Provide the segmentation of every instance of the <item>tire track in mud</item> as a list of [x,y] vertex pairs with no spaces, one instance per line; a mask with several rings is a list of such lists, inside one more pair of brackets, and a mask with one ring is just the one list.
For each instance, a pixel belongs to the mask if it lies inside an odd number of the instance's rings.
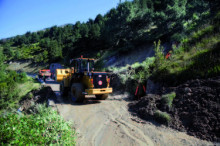
[[[125,133],[126,134],[132,139],[135,141],[136,141],[140,144],[138,145],[154,145],[154,144],[150,138],[144,134],[144,132],[142,131],[137,127],[123,120],[122,119],[122,114],[119,113],[121,113],[117,107],[116,108],[115,103],[112,103],[112,105],[117,113],[117,114],[121,116],[118,118],[113,118],[113,117],[110,113],[111,117],[111,119],[114,123],[115,121],[121,126],[122,126]],[[121,107],[126,113],[126,109],[122,106]]]

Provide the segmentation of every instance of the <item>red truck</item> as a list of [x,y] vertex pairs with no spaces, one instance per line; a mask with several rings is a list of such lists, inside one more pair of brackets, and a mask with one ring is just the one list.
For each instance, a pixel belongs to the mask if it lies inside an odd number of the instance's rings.
[[39,70],[38,78],[41,79],[43,79],[45,82],[46,79],[51,77],[51,74],[50,69],[42,69],[44,70]]

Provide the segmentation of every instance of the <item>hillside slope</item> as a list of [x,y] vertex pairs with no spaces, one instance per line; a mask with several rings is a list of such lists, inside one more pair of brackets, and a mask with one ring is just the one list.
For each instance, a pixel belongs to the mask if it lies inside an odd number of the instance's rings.
[[99,14],[97,16],[94,20],[90,19],[85,23],[77,22],[73,25],[71,24],[60,27],[54,26],[38,32],[28,32],[25,34],[6,39],[0,41],[0,47],[3,47],[4,53],[7,57],[7,60],[30,60],[33,62],[52,62],[62,60],[66,63],[68,63],[70,58],[79,57],[81,54],[87,57],[93,57],[100,58],[106,51],[113,52],[118,52],[117,55],[125,54],[134,51],[140,46],[144,44],[148,44],[152,45],[154,41],[160,40],[164,43],[171,43],[174,41],[179,42],[191,33],[199,28],[203,24],[210,20],[216,13],[219,8],[219,3],[216,1],[205,0],[201,1],[197,0],[193,1],[187,0],[182,1],[172,0],[167,1],[155,0],[157,1],[149,0],[135,0],[133,1],[127,1],[118,5],[117,8],[113,8],[103,16]]

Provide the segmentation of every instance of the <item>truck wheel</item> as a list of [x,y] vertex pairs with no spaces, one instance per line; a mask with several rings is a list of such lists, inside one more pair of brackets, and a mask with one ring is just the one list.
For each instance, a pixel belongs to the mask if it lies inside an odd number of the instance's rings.
[[85,100],[85,95],[82,94],[82,93],[84,90],[83,85],[79,83],[73,83],[71,87],[70,93],[70,97],[72,101],[81,102],[83,102],[84,98]]
[[102,94],[98,95],[95,95],[98,100],[104,100],[108,98],[108,94]]
[[68,87],[66,87],[64,86],[64,82],[61,82],[60,87],[60,91],[61,97],[66,97],[68,94]]

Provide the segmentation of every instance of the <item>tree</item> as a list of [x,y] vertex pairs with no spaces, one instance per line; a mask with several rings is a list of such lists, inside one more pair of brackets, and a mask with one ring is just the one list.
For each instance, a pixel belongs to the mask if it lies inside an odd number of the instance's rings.
[[147,0],[139,0],[139,7],[143,9],[146,9],[147,7]]
[[[56,40],[52,40],[54,41],[50,41],[49,52],[50,56],[50,60],[53,61],[57,60],[58,59],[62,58],[62,49],[58,44]],[[46,55],[46,52],[45,53]]]
[[74,26],[73,29],[74,27],[73,34],[77,40],[78,39],[81,38],[80,30],[81,26],[81,25],[80,21],[77,21]]
[[87,38],[89,33],[89,29],[87,24],[83,23],[82,25],[81,23],[80,32],[80,33],[83,38]]
[[40,39],[38,34],[34,32],[34,33],[31,34],[31,43],[37,43]]
[[90,38],[94,39],[98,39],[100,35],[100,28],[98,24],[93,24],[91,27],[90,31],[89,35],[90,33]]
[[160,39],[157,43],[155,41],[154,44],[155,60],[155,63],[154,61],[155,65],[155,70],[158,70],[162,63],[165,61],[163,51],[163,47],[162,49]]
[[45,50],[43,52],[43,60],[44,58],[43,62],[46,63],[48,62],[48,52],[49,51]]
[[14,53],[10,45],[9,44],[5,44],[3,48],[3,53],[8,57],[14,57]]
[[95,19],[94,22],[95,23],[100,24],[98,25],[103,25],[104,21],[104,19],[102,15],[100,14],[98,14]]
[[3,53],[2,49],[0,49],[0,70],[2,66],[3,66],[5,57]]
[[40,43],[39,41],[39,45],[42,49],[43,48],[49,49],[50,43],[50,39],[48,38],[43,38],[45,39],[41,39]]
[[21,59],[22,54],[21,53],[18,49],[17,51],[16,49],[15,56],[14,55],[15,59],[19,59],[17,60]]

